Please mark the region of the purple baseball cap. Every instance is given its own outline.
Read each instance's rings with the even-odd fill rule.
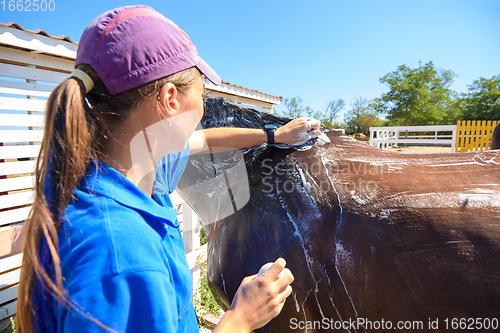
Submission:
[[[90,64],[98,73],[109,92],[113,95],[145,84],[195,66],[212,82],[217,85],[221,84],[221,79],[217,74],[198,54],[196,48],[187,34],[174,23],[155,10],[147,6],[126,6],[109,11],[101,15],[92,22],[83,33],[79,43],[75,65],[82,63]]]

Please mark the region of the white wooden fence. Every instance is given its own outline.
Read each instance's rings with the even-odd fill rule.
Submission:
[[[22,254],[23,225],[29,213],[33,199],[33,190],[35,159],[39,151],[43,132],[44,107],[48,96],[55,85],[66,78],[73,68],[73,59],[76,53],[76,44],[42,36],[34,38],[32,33],[0,25],[0,320],[15,313],[16,301]]]
[[[370,127],[370,137],[369,144],[378,148],[386,148],[403,143],[416,144],[427,144],[450,145],[454,152],[455,145],[457,125],[438,125],[436,126],[413,126],[391,127]],[[434,134],[429,134],[431,132]]]
[[[55,85],[64,80],[72,71],[77,47],[76,43],[0,25],[0,320],[13,315],[16,308],[16,301],[22,256],[23,225],[29,213],[33,201],[34,169],[42,138],[44,126],[44,108],[47,99]],[[199,227],[198,218],[179,196],[174,194],[172,199],[179,212],[178,218],[182,226],[186,256],[193,276],[193,285],[197,286],[199,278],[199,264],[197,258],[205,248],[200,248]]]

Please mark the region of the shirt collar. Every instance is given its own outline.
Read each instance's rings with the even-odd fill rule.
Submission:
[[[132,182],[113,168],[101,162],[95,160],[91,160],[85,178],[82,180],[80,188],[84,191],[107,197],[123,205],[131,208],[172,226],[177,227],[178,223],[176,217],[177,211],[172,208],[162,206],[141,190]]]

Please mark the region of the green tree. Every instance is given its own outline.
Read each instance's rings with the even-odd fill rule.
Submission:
[[[312,117],[321,121],[321,126],[327,128],[340,128],[341,124],[335,120],[340,112],[344,109],[345,105],[345,101],[339,98],[339,99],[327,102],[327,106],[325,110],[321,111],[314,110],[308,107],[305,107],[308,116]]]
[[[453,91],[449,89],[456,74],[449,70],[437,70],[431,60],[423,66],[419,61],[419,67],[414,69],[410,68],[405,65],[400,65],[397,70],[387,74],[383,77],[379,81],[388,85],[390,90],[375,100],[375,107],[377,111],[386,113],[388,119],[397,122],[401,122],[407,125],[414,125],[437,124],[442,123],[446,118],[447,110],[452,100]]]
[[[446,109],[446,113],[442,120],[442,124],[456,124],[458,120],[463,120],[463,110],[465,109],[465,105],[464,100],[460,94],[453,92],[449,103]]]
[[[311,112],[310,108],[304,105],[303,99],[301,97],[297,96],[296,97],[288,98],[284,98],[283,102],[288,110],[282,112],[282,115],[286,117],[297,118],[301,117],[302,116]]]
[[[374,105],[371,100],[363,97],[357,97],[351,104],[351,109],[345,114],[344,119],[344,127],[346,130],[346,134],[362,133],[369,136],[369,131],[370,127],[375,127],[383,125],[383,121],[378,117],[378,111],[374,107]]]
[[[323,111],[315,110],[307,106],[305,107],[306,115],[309,117],[311,117],[321,121],[323,123],[322,119],[324,118],[324,113]],[[322,125],[323,127],[323,124]]]
[[[340,112],[344,109],[346,104],[344,100],[340,98],[338,99],[327,102],[327,107],[325,111],[324,116],[321,120],[322,124],[323,127],[328,128],[339,128],[340,124],[338,122],[334,122]]]
[[[473,84],[468,86],[468,92],[462,95],[463,120],[500,120],[500,75],[491,77],[491,79],[480,78],[474,81]]]

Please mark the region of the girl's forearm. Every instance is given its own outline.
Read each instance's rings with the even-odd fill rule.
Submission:
[[[189,141],[191,149],[191,154],[222,151],[234,149],[240,149],[268,142],[267,133],[262,129],[238,128],[212,128],[194,132]],[[309,131],[315,130],[318,136],[322,133],[319,130],[320,122],[315,120],[314,121],[302,119],[294,119],[283,126],[276,129],[274,133],[274,143],[295,144],[304,141],[304,135],[307,135]]]
[[[246,323],[243,323],[242,318],[238,318],[238,317],[234,312],[234,310],[228,310],[213,331],[213,333],[248,333],[252,330],[248,328]]]
[[[234,128],[212,128],[194,132],[189,139],[190,150],[190,154],[211,153],[240,149],[260,144],[267,142],[267,134],[262,129]]]
[[[261,144],[267,142],[267,133],[262,129],[236,128],[213,128],[211,129],[207,129],[203,131],[204,136],[207,143],[210,148],[219,147],[225,147],[239,149]]]

